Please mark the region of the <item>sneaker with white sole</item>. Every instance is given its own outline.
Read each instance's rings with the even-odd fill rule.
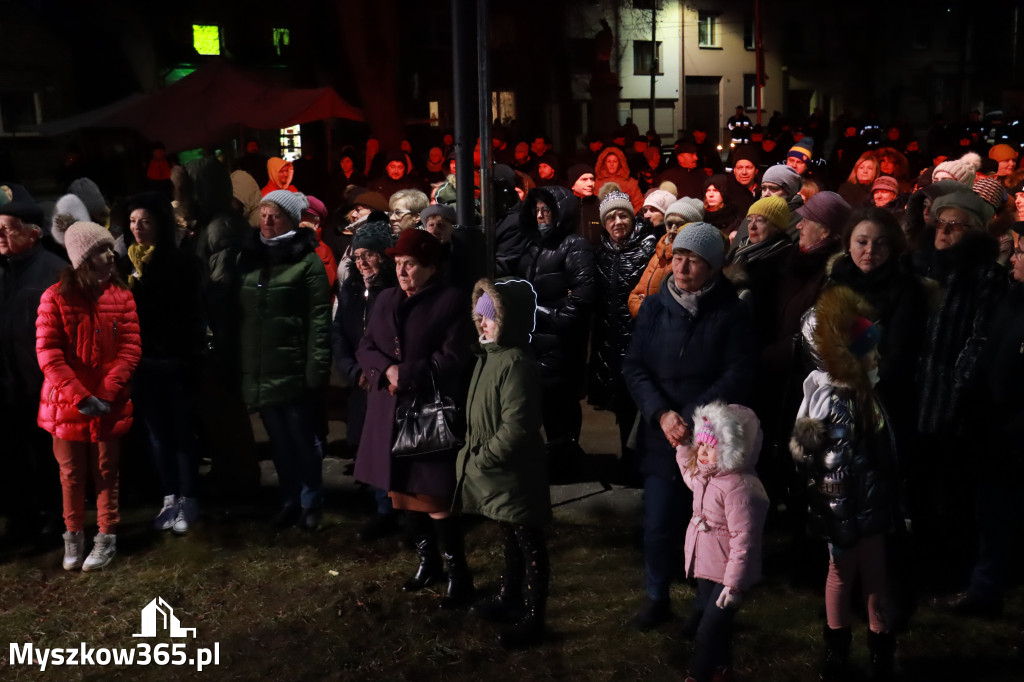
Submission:
[[[63,535],[65,550],[63,561],[63,568],[67,571],[76,570],[81,567],[84,557],[84,533],[81,531],[73,532],[67,531]]]
[[[94,544],[92,549],[82,566],[82,570],[87,572],[100,570],[109,565],[116,553],[116,535],[99,532],[94,539]]]
[[[154,520],[153,527],[157,530],[168,530],[173,527],[178,511],[178,498],[174,495],[166,495],[163,499],[163,505],[160,511]]]
[[[198,502],[196,498],[186,497],[179,497],[177,513],[173,523],[173,532],[180,535],[186,534],[191,526],[195,523],[198,518],[199,514]]]

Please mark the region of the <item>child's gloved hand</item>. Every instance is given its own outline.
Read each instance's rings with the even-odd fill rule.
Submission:
[[[676,446],[676,459],[680,472],[684,472],[687,467],[696,455],[696,451],[689,443]]]
[[[110,404],[93,396],[89,396],[78,403],[78,409],[81,414],[92,417],[96,417],[110,413]]]
[[[725,586],[716,601],[716,606],[721,609],[732,608],[738,608],[742,601],[742,593],[737,589],[735,589]]]

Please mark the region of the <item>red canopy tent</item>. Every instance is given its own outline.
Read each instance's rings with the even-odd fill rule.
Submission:
[[[131,97],[100,109],[73,117],[40,125],[37,130],[43,134],[58,134],[82,128],[131,128],[151,141],[161,141],[169,153],[221,143],[238,135],[241,129],[277,129],[316,120],[335,118],[364,121],[362,112],[346,102],[331,88],[297,89],[266,81],[232,65],[223,59],[215,59],[199,69],[171,85],[148,95]]]

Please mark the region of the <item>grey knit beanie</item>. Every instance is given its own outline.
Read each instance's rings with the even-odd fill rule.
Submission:
[[[296,229],[301,221],[302,212],[308,208],[309,204],[304,194],[298,192],[294,192],[279,189],[266,194],[261,201],[261,205],[270,202],[278,206],[281,210],[285,212],[292,221],[292,227]]]
[[[767,183],[777,184],[785,189],[787,196],[791,197],[797,194],[800,190],[802,186],[802,178],[790,167],[786,165],[775,165],[767,169],[763,175],[762,180],[762,184]]]
[[[665,218],[672,214],[679,215],[687,223],[692,223],[702,221],[704,216],[704,211],[703,202],[699,199],[688,197],[683,197],[669,205],[665,211]]]
[[[720,270],[724,262],[725,254],[725,244],[721,233],[716,227],[704,222],[694,222],[684,227],[676,236],[672,246],[673,251],[684,249],[695,253],[707,261],[714,271]]]

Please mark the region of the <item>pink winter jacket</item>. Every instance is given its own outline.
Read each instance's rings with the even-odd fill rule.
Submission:
[[[38,416],[39,427],[63,440],[86,442],[102,442],[111,440],[127,432],[132,422],[129,381],[141,357],[139,326],[133,295],[130,291],[111,285],[106,288],[94,306],[77,300],[69,300],[60,294],[58,283],[44,291],[38,310],[36,340],[36,353],[44,378]],[[90,395],[112,404],[110,413],[97,417],[85,416],[78,411],[78,404]]]
[[[682,445],[677,448],[677,460],[686,485],[693,491],[693,510],[685,541],[685,564],[687,577],[708,579],[736,590],[745,591],[760,580],[762,561],[762,537],[769,501],[764,488],[754,471],[761,440],[756,417],[750,412],[756,434],[755,438],[739,439],[743,446],[733,453],[722,453],[726,446],[719,434],[719,469],[708,477],[694,472],[688,464],[696,455],[696,448],[690,445]],[[694,415],[694,429],[699,425],[702,411],[722,404],[718,403],[698,408]]]

